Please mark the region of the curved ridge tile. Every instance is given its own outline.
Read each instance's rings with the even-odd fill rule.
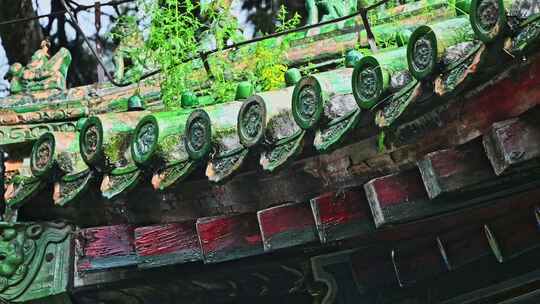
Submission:
[[[295,86],[292,99],[292,114],[297,124],[303,129],[307,131],[314,131],[316,135],[315,148],[321,152],[325,152],[339,144],[343,136],[344,136],[357,125],[359,116],[360,109],[355,101],[352,90],[352,81],[353,69],[349,68],[334,70],[303,77]]]
[[[206,174],[209,180],[215,182],[221,182],[232,175],[242,164],[248,152],[247,148],[241,143],[239,131],[241,127],[239,123],[239,114],[244,102],[238,101],[232,102],[205,107],[204,110],[209,116],[211,124],[211,140],[212,150],[206,170]]]
[[[461,59],[461,55],[468,47],[461,43],[468,43],[474,40],[474,32],[471,26],[469,19],[465,17],[456,18],[445,20],[421,26],[413,32],[407,45],[407,61],[410,73],[418,80],[427,80],[449,63]]]
[[[5,198],[7,206],[11,208],[18,208],[33,197],[42,190],[46,183],[41,179],[33,175],[30,169],[30,158],[25,158],[21,167],[18,173],[6,182]]]
[[[511,1],[499,1],[494,3],[488,0],[473,0],[471,3],[470,23],[477,37],[482,41],[486,43],[492,43],[502,38],[516,33],[528,19],[537,17],[539,6],[533,1],[509,0]]]
[[[461,59],[451,64],[435,79],[434,86],[435,86],[434,91],[439,97],[451,93],[455,94],[460,91],[459,89],[468,83],[476,75],[479,70],[481,70],[485,62],[487,50],[484,44],[474,43],[474,45],[468,52],[466,49],[460,50],[463,51]]]
[[[406,47],[382,50],[378,53],[363,57],[356,63],[353,71],[352,82],[352,90],[356,101],[359,107],[368,110],[372,108],[385,99],[388,94],[398,91],[413,80],[412,76],[408,70],[406,51]]]
[[[387,127],[393,124],[405,111],[410,104],[411,104],[421,96],[423,91],[421,83],[417,81],[412,81],[411,83],[394,94],[376,113],[375,118],[375,124],[381,128]]]
[[[53,191],[53,201],[59,205],[63,205],[78,197],[87,187],[92,175],[91,171],[82,158],[79,148],[79,132],[51,132],[43,135],[35,142],[30,159],[30,167],[34,175],[45,181],[52,181],[55,185]]]
[[[136,112],[111,113],[93,116],[89,117],[82,125],[80,133],[79,146],[83,160],[91,167],[98,171],[103,172],[104,176],[101,188],[105,197],[110,198],[129,188],[137,179],[131,178],[135,175],[133,172],[138,170],[134,163],[131,153],[130,143],[135,127],[142,116],[149,113],[145,111],[140,111]]]
[[[140,181],[142,177],[142,172],[136,166],[132,165],[132,166],[114,170],[104,175],[100,189],[104,198],[111,199],[124,192],[126,192],[134,188]]]
[[[197,162],[189,156],[185,143],[185,135],[188,119],[194,110],[175,110],[148,114],[141,118],[136,127],[130,144],[131,154],[132,158],[139,167],[151,170],[154,173],[151,181],[154,188],[162,190],[172,185],[188,176],[196,166]]]
[[[260,145],[261,150],[260,163],[263,169],[271,172],[282,166],[292,159],[302,151],[302,142],[305,132],[298,126],[294,120],[291,109],[291,103],[294,87],[288,87],[280,90],[258,93],[247,99],[243,108],[249,113],[248,109],[252,109],[252,116],[258,117],[252,121],[251,133],[242,130],[248,129],[247,127],[241,128],[240,139],[248,146]]]
[[[233,174],[242,164],[248,153],[248,147],[242,143],[240,132],[241,129],[239,116],[240,112],[243,107],[243,102],[236,101],[226,103],[211,105],[201,108],[195,110],[190,114],[186,123],[185,134],[185,147],[188,155],[193,161],[200,162],[208,159],[206,170],[206,174],[209,180],[213,182],[222,182]]]

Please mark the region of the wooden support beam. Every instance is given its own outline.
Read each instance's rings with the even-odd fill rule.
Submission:
[[[424,184],[418,169],[415,168],[397,173],[374,179],[364,185],[366,193],[374,218],[375,223],[377,227],[411,221],[452,211],[462,208],[499,199],[536,188],[540,182],[538,168],[531,168],[511,174],[490,179],[482,183],[470,186],[463,184],[463,189],[469,190],[466,195],[446,197],[438,197],[433,200],[429,200]]]
[[[152,226],[142,227],[135,229],[135,246],[138,258],[138,267],[143,268],[148,268],[198,261],[202,260],[202,255],[197,233],[195,219],[183,222]]]
[[[303,203],[290,203],[262,210],[257,213],[261,234],[264,246],[264,250],[273,250],[291,247],[312,242],[318,240],[316,227],[312,212],[309,204],[307,202]]]
[[[221,216],[202,218],[198,219],[196,225],[204,262],[207,263],[216,263],[261,254],[263,253],[263,248],[262,241],[256,214],[254,213],[244,213],[235,215]]]
[[[362,294],[355,282],[355,277],[351,267],[351,257],[355,250],[348,250],[335,253],[313,257],[311,260],[311,264],[313,275],[315,282],[324,284],[325,292],[321,302],[323,304],[342,304],[357,303],[361,300]]]
[[[364,193],[361,189],[356,189],[352,190],[343,190],[335,192],[330,192],[314,198],[310,200],[320,240],[323,243],[350,238],[355,236],[364,235],[374,231],[375,228],[372,222],[368,203]]]
[[[390,224],[400,223],[404,218],[419,217],[426,213],[429,207],[426,203],[429,199],[425,189],[418,169],[415,168],[410,170],[404,171],[374,179],[365,184],[364,187],[371,210],[373,214],[375,225],[379,227]]]
[[[365,290],[377,288],[385,286],[398,286],[398,282],[396,276],[391,256],[391,250],[385,247],[370,247],[356,250],[352,255],[351,260],[351,266],[353,269],[355,281],[357,285],[361,290]]]
[[[502,263],[521,255],[524,253],[540,246],[540,231],[537,219],[537,207],[526,210],[528,212],[521,212],[517,214],[503,217],[484,225],[485,234],[493,253],[499,262]]]
[[[438,216],[432,216],[398,225],[386,227],[379,229],[373,234],[368,235],[363,239],[391,242],[407,239],[430,236],[434,238],[446,232],[481,224],[488,223],[499,217],[532,209],[540,200],[540,188],[538,182],[530,188],[506,195],[497,196],[473,206],[466,208],[460,208]],[[436,206],[439,204],[441,208],[449,204],[436,201],[431,201],[427,203]],[[352,245],[358,242],[358,238],[349,241]],[[450,205],[460,204],[452,202]]]
[[[137,257],[135,252],[133,232],[134,232],[134,227],[130,225],[116,225],[111,226],[88,228],[79,230],[75,241],[78,255],[77,264],[77,271],[82,272],[102,270],[107,270],[120,267],[132,266],[137,264]]]
[[[496,178],[480,142],[474,141],[462,147],[436,151],[428,154],[417,163],[428,195],[430,199],[442,196],[473,191],[482,183]]]
[[[448,271],[435,240],[431,239],[427,239],[418,243],[410,242],[393,249],[391,255],[398,282],[401,287],[406,287],[414,285],[418,282]]]
[[[524,164],[540,157],[540,126],[539,122],[533,119],[517,118],[495,123],[494,123],[488,133],[484,136],[483,143],[489,159],[497,175],[503,174]]]
[[[395,131],[395,135],[398,140],[395,144],[413,143],[420,149],[432,147],[436,141],[441,146],[453,146],[465,143],[486,133],[495,122],[513,118],[522,114],[540,104],[540,56],[536,55],[528,59],[524,66],[517,64],[512,64],[505,70],[495,75],[496,70],[484,71],[491,80],[444,103],[419,103],[409,108],[400,119],[401,120]],[[417,113],[426,113],[421,116]]]
[[[482,286],[482,288],[459,295],[439,303],[443,304],[477,304],[486,303],[509,304],[531,304],[540,302],[540,291],[537,286],[540,284],[540,270],[534,270],[528,273],[512,276],[503,281],[493,280],[491,275],[492,283],[487,286]],[[485,272],[481,275],[485,276]],[[468,290],[472,290],[469,286]]]
[[[447,268],[452,271],[460,268],[491,254],[491,250],[481,225],[475,225],[471,227],[458,228],[442,234],[438,235],[436,239],[442,256]]]

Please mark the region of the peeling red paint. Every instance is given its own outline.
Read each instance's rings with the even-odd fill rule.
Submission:
[[[379,205],[383,208],[389,206],[417,200],[426,200],[428,199],[426,191],[418,169],[413,169],[375,179],[368,183],[372,185],[375,194],[376,194]]]
[[[136,236],[135,245],[139,256],[149,256],[166,254],[188,249],[199,250],[199,244],[194,220],[190,220],[182,223],[174,223],[162,225],[143,227],[137,228],[135,231]]]
[[[204,218],[197,220],[197,230],[203,254],[206,258],[217,253],[225,255],[229,252],[239,248],[247,248],[262,249],[262,241],[255,213],[246,213],[242,214]]]
[[[91,258],[107,257],[114,256],[120,256],[133,253],[134,247],[133,226],[118,225],[116,226],[109,226],[105,227],[89,228],[81,230],[80,235],[82,240],[84,256]]]
[[[309,204],[305,203],[292,203],[274,207],[259,211],[258,215],[261,231],[265,237],[269,238],[277,234],[293,230],[302,230],[307,228],[311,228],[315,226],[313,215]]]

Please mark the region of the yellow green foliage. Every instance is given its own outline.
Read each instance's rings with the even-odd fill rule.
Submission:
[[[230,13],[230,0],[214,0],[209,4],[200,5],[200,1],[190,0],[142,1],[141,5],[152,17],[148,38],[145,42],[145,50],[162,70],[162,80],[161,84],[163,100],[168,107],[177,106],[179,97],[182,92],[196,90],[198,95],[209,95],[218,102],[234,100],[237,83],[246,80],[252,83],[256,91],[277,89],[284,86],[284,75],[288,67],[283,64],[284,55],[289,47],[288,38],[270,39],[229,52],[221,52],[211,55],[208,59],[211,75],[206,75],[204,67],[198,55],[213,48],[222,49],[229,43],[244,39],[237,21]],[[277,31],[284,31],[298,26],[301,18],[297,13],[291,19],[287,19],[288,11],[282,6],[277,17]]]

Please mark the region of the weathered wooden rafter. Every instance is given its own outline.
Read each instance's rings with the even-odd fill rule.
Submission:
[[[510,174],[496,177],[494,169],[497,165],[485,156],[489,152],[478,139],[452,150],[441,150],[427,155],[418,165],[421,171],[427,168],[425,162],[429,160],[432,173],[420,176],[419,169],[406,170],[407,174],[415,174],[416,178],[404,178],[398,183],[385,177],[368,182],[365,192],[358,188],[329,193],[313,199],[310,204],[304,203],[283,204],[253,213],[213,217],[173,224],[137,228],[134,237],[119,237],[136,245],[130,247],[129,256],[136,252],[139,257],[137,265],[142,268],[201,261],[212,263],[262,254],[267,250],[289,249],[294,246],[313,244],[317,241],[333,244],[338,240],[344,240],[345,247],[374,240],[399,242],[394,245],[390,243],[380,247],[350,250],[342,253],[313,258],[314,278],[329,284],[328,301],[339,292],[344,279],[333,279],[336,264],[352,265],[352,271],[374,267],[367,273],[359,272],[352,274],[359,294],[380,286],[414,286],[434,276],[467,268],[478,260],[493,259],[501,263],[513,260],[540,246],[540,236],[537,200],[540,194],[538,187],[538,174],[532,175],[521,174],[517,179]],[[540,154],[540,150],[532,143],[522,150],[533,157],[523,158],[517,166],[534,169]],[[399,217],[391,221],[377,221],[379,210],[385,209],[386,198],[390,199],[387,204],[401,205],[399,211],[388,209]],[[506,133],[506,141],[531,143],[540,141],[529,132]],[[459,157],[483,151],[484,161],[464,165]],[[435,181],[447,186],[434,199],[430,199],[426,192]],[[533,118],[526,116],[493,126],[517,124],[522,127]],[[417,208],[415,195],[422,192],[426,206]],[[452,197],[461,198],[473,188],[475,194],[468,194],[469,199],[458,203]],[[94,247],[93,242],[101,243],[102,238],[93,238],[86,246]],[[123,250],[111,250],[110,256],[124,255]],[[488,175],[475,173],[485,169],[493,171]],[[131,263],[125,265],[111,264],[110,269],[132,265]],[[103,227],[104,232],[119,229],[114,227]],[[375,229],[377,222],[387,228]],[[504,187],[491,179],[504,181]],[[326,264],[334,270],[326,273]],[[525,177],[525,184],[515,182]],[[377,273],[377,281],[369,273]],[[369,215],[368,204],[375,220]],[[464,174],[471,177],[460,179]]]
[[[124,164],[107,165],[108,170],[96,167],[104,176],[101,189],[106,198],[111,198],[133,188],[146,174],[151,175],[154,188],[162,190],[184,179],[200,164],[208,160],[206,172],[211,181],[222,181],[238,171],[251,150],[259,153],[262,149],[261,165],[269,172],[281,167],[303,151],[303,145],[311,146],[305,139],[314,136],[313,146],[321,153],[337,147],[350,136],[361,122],[363,116],[369,117],[367,113],[362,113],[354,101],[353,94],[361,107],[370,108],[376,105],[376,124],[381,127],[392,127],[396,121],[402,121],[401,115],[415,112],[415,108],[428,108],[425,98],[433,104],[443,101],[449,103],[476,81],[475,77],[487,77],[484,73],[477,74],[493,62],[487,59],[501,52],[487,52],[487,47],[471,41],[473,35],[467,18],[460,17],[432,24],[428,27],[418,27],[411,37],[407,52],[408,59],[404,60],[404,48],[386,51],[361,59],[354,72],[348,68],[311,75],[300,80],[289,99],[290,88],[277,92],[261,93],[257,102],[251,100],[208,106],[195,110],[177,110],[176,114],[192,117],[191,122],[184,119],[165,118],[168,112],[151,114],[163,121],[175,121],[176,125],[170,125],[167,132],[182,133],[181,126],[185,124],[186,140],[176,136],[168,136],[167,139],[177,138],[177,144],[173,144],[180,152],[172,152],[159,134],[156,138],[161,150],[166,151],[170,160],[161,159],[160,164],[149,165],[148,161],[138,161],[138,169],[126,155]],[[105,96],[96,102],[89,98],[88,87],[78,93],[82,99],[73,102],[73,119],[104,111],[115,111],[127,108],[129,96],[136,93],[149,103],[155,94],[153,87],[129,88],[116,90],[105,86],[94,93]],[[131,144],[114,145],[111,141],[124,133],[120,123],[118,132],[109,126],[110,131],[105,131],[104,143],[111,154],[131,154]],[[125,127],[134,128],[130,124],[137,122],[144,115],[136,111],[131,113],[103,114],[94,117],[112,120],[131,121]],[[141,132],[133,137],[129,136],[123,138],[137,143],[134,147],[142,146],[144,139],[151,139],[150,133]],[[46,122],[51,111],[62,111],[54,108],[41,108],[37,113],[44,113]],[[9,117],[31,118],[31,114],[23,113],[14,116],[8,113],[4,117],[11,121]],[[422,41],[428,41],[426,52],[414,47]],[[245,140],[250,136],[263,145],[263,149]],[[408,62],[410,73],[419,80],[413,80],[407,76],[404,62]],[[418,71],[418,60],[424,60],[428,65]],[[289,102],[294,122],[286,115]],[[184,149],[190,158],[176,156]],[[425,78],[436,71],[443,71],[439,76]],[[393,89],[390,82],[399,82],[397,78],[404,80]],[[372,77],[367,77],[369,71],[382,72]],[[373,98],[365,99],[367,92],[373,92]],[[81,141],[87,140],[87,127]],[[490,45],[489,49],[500,48],[500,45]],[[422,106],[407,108],[421,102]],[[529,43],[533,43],[536,38],[530,37]],[[274,103],[285,103],[277,108]],[[519,68],[516,63],[510,70]],[[365,85],[373,82],[374,88]],[[264,132],[265,142],[260,141]],[[260,110],[263,103],[265,112]],[[388,95],[387,90],[394,91]]]

